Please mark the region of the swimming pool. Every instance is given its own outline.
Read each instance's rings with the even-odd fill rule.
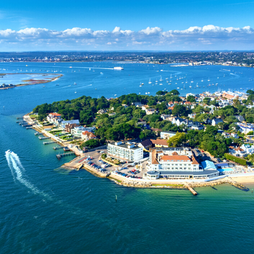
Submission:
[[[217,170],[220,172],[226,172],[224,171],[229,172],[235,170],[232,168],[221,168]]]

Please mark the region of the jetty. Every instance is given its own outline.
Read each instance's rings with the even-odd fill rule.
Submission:
[[[69,152],[67,153],[58,154],[55,156],[59,159],[63,158],[62,157],[74,155],[76,154],[73,152]]]
[[[59,146],[57,147],[53,147],[54,151],[55,150],[63,149],[63,147]]]
[[[229,184],[230,184],[236,188],[243,191],[249,191],[249,188],[245,186],[244,185],[232,180],[227,182],[229,182]]]
[[[191,185],[186,184],[185,183],[186,188],[195,196],[199,194],[190,186]]]
[[[41,136],[37,137],[41,140],[50,139],[50,137]]]
[[[55,141],[51,141],[47,142],[43,142],[43,145],[46,145],[56,143]]]

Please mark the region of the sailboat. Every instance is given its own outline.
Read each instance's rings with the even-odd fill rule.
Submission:
[[[148,84],[151,84],[152,83],[151,80],[150,78]]]

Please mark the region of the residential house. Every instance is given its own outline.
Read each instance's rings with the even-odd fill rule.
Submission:
[[[167,140],[165,139],[157,139],[155,140],[151,139],[152,144],[156,147],[163,147],[167,148],[168,146]]]
[[[243,116],[241,115],[235,115],[234,117],[240,122],[244,122],[245,120]]]
[[[65,129],[63,129],[67,132],[71,133],[71,130],[76,127],[77,127],[81,125],[74,123],[68,123],[66,124],[65,125]]]
[[[67,124],[74,125],[76,125],[74,127],[81,125],[80,124],[79,120],[77,119],[73,120],[66,120],[62,121],[60,125],[62,129],[65,129],[65,127]]]
[[[84,131],[83,133],[82,131],[81,138],[82,140],[87,141],[92,139],[96,139],[96,137],[93,133],[88,131]]]
[[[59,124],[64,120],[61,118],[61,114],[59,114],[55,112],[53,113],[48,114],[47,119],[48,122],[53,124],[57,126],[61,125]]]
[[[240,128],[240,132],[246,134],[247,134],[251,131],[254,131],[254,124],[244,123],[237,123],[237,124]]]
[[[148,108],[145,110],[147,115],[150,115],[156,113],[158,112],[153,108]]]
[[[168,120],[169,121],[171,117],[171,115],[162,114],[160,117],[164,120]]]
[[[213,125],[211,126],[215,126],[220,123],[223,123],[223,120],[219,118],[214,118],[216,119],[213,119],[211,124]]]
[[[176,136],[176,132],[168,131],[161,131],[160,134],[160,138],[163,139],[168,139],[174,136],[175,134]]]
[[[142,148],[143,150],[148,152],[149,150],[153,145],[153,144],[150,139],[147,139],[143,141],[138,144],[138,146]]]

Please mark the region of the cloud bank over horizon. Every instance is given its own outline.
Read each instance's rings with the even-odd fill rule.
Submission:
[[[227,27],[227,28],[211,25],[207,25],[202,27],[192,26],[185,30],[172,30],[164,31],[159,27],[148,27],[138,31],[124,30],[116,26],[113,31],[105,30],[98,30],[94,31],[89,28],[82,28],[76,27],[61,31],[51,30],[44,28],[27,28],[19,30],[14,30],[10,29],[0,30],[0,43],[1,51],[47,50],[254,50],[254,29],[249,26],[241,28]]]

